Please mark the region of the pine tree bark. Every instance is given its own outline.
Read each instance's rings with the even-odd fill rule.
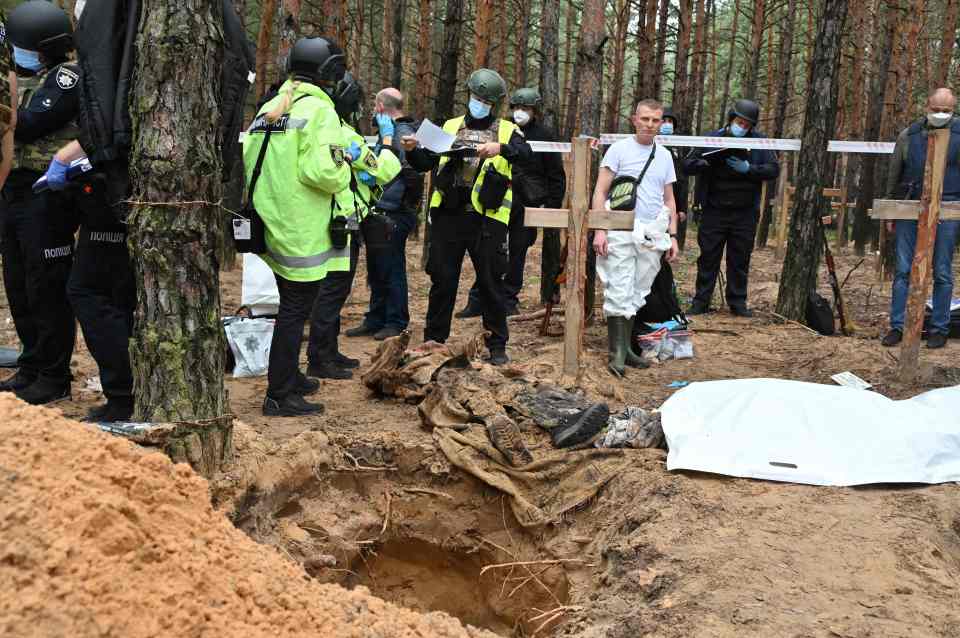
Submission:
[[[953,59],[955,47],[958,41],[958,18],[960,18],[960,0],[946,0],[946,6],[944,12],[943,26],[940,34],[941,40],[939,52],[939,63],[936,70],[934,86],[930,89],[949,86],[951,63]]]
[[[476,7],[475,30],[476,34],[475,41],[475,68],[488,67],[489,65],[491,40],[493,21],[493,12],[495,0],[477,0]]]
[[[866,140],[876,140],[880,137],[888,75],[895,41],[899,12],[897,7],[892,7],[881,1],[882,13],[877,22],[878,33],[882,34],[874,38],[876,56],[873,62],[874,75],[872,80],[864,134]],[[875,196],[875,179],[877,171],[877,155],[871,154],[862,158],[863,167],[861,179],[860,195],[857,199],[854,222],[854,241],[855,251],[858,256],[864,256],[872,231],[873,225],[867,214]]]
[[[443,46],[440,58],[440,68],[436,93],[434,119],[441,123],[452,116],[454,109],[461,36],[463,17],[464,0],[447,0],[443,34]]]
[[[276,63],[278,68],[285,68],[286,60],[293,45],[300,36],[300,26],[301,4],[300,0],[282,0],[279,7],[279,40]]]
[[[666,43],[668,31],[668,12],[670,4],[668,0],[662,0],[659,4],[659,13],[656,37],[656,51],[655,55],[657,72],[655,77],[652,96],[658,100],[662,100],[662,88],[663,74],[666,50]]]
[[[413,95],[413,113],[418,114],[425,113],[427,104],[430,99],[431,76],[433,72],[432,65],[433,57],[431,33],[432,21],[431,0],[419,0],[419,24],[416,73],[416,80]]]
[[[688,65],[693,15],[693,0],[679,0],[679,27],[675,60],[674,87],[672,105],[675,112],[685,114],[687,113],[689,83],[688,78]],[[679,132],[687,133],[691,125],[689,118],[678,122]]]
[[[264,94],[266,89],[269,70],[269,62],[274,18],[277,8],[277,0],[262,0],[260,26],[258,35],[255,67],[256,71],[255,88],[255,97],[258,101]]]
[[[616,27],[616,34],[614,42],[613,67],[611,83],[611,87],[607,104],[605,122],[605,131],[615,133],[619,131],[620,119],[620,107],[622,99],[627,32],[631,16],[631,0],[617,0]]]
[[[560,120],[559,69],[559,56],[560,0],[543,0],[540,24],[541,34],[541,58],[539,63],[540,77],[540,91],[543,102],[541,118],[544,125],[549,129],[556,131]]]
[[[381,53],[379,57],[379,71],[378,84],[382,87],[388,86],[390,82],[394,47],[393,42],[394,17],[398,0],[383,0],[383,8],[381,38]]]
[[[687,98],[681,118],[686,124],[688,131],[696,130],[694,127],[695,115],[703,96],[703,80],[705,48],[706,17],[704,0],[696,0],[694,37],[694,41],[691,73]]]
[[[632,104],[634,105],[647,96],[648,89],[647,84],[648,71],[642,61],[649,59],[653,52],[652,45],[654,37],[647,32],[653,26],[646,23],[647,8],[650,2],[656,2],[656,0],[638,0],[638,15],[637,30],[635,38],[638,64],[636,66]]]
[[[828,201],[822,192],[823,185],[832,182],[832,163],[827,152],[828,141],[833,133],[836,118],[841,44],[843,29],[848,10],[848,0],[825,0],[818,28],[816,49],[812,51],[811,72],[800,155],[796,195],[791,218],[790,236],[780,281],[776,312],[790,319],[803,321],[809,292],[816,287],[822,240],[820,218],[830,212]]]
[[[406,0],[397,0],[397,4],[393,22],[392,53],[393,54],[390,86],[401,90],[403,69],[403,35],[405,31],[405,19],[407,3]]]
[[[764,30],[766,5],[765,0],[754,0],[754,8],[751,35],[751,53],[747,59],[748,65],[745,73],[743,89],[743,97],[755,100],[757,99],[760,67],[760,60]]]
[[[130,351],[134,374],[135,420],[155,422],[191,421],[220,418],[227,412],[223,380],[224,344],[220,319],[219,265],[216,258],[220,232],[221,160],[219,150],[220,76],[209,71],[221,67],[223,59],[222,3],[217,0],[143,0],[129,113],[134,124],[130,169],[133,203],[128,220],[129,239],[138,285],[138,300]]]
[[[518,29],[515,41],[513,60],[514,60],[513,79],[514,87],[518,88],[528,86],[529,44],[529,30],[531,19],[531,6],[526,2],[522,0],[519,4],[517,25]]]
[[[565,31],[564,66],[561,99],[561,113],[560,117],[565,124],[562,132],[564,137],[570,137],[575,127],[566,126],[571,120],[571,111],[576,110],[576,94],[572,89],[573,70],[575,66],[574,61],[576,46],[578,46],[579,30],[574,31],[574,25],[578,24],[577,20],[578,16],[576,4],[569,1],[564,24]],[[576,120],[574,115],[574,125]]]
[[[725,119],[724,115],[729,106],[732,70],[734,65],[740,13],[740,0],[734,0],[733,16],[728,40],[729,44],[727,58],[727,65],[724,77],[723,94],[719,106],[721,114],[721,122]]]

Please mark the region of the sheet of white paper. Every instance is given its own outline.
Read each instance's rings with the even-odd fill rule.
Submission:
[[[852,485],[886,483],[936,483],[960,481],[960,386],[937,389],[900,402],[879,394],[842,387],[772,379],[745,379],[696,383],[678,391],[661,406],[662,422],[669,449],[667,468],[694,470],[734,476],[819,485]]]
[[[436,153],[442,153],[450,150],[455,139],[455,136],[448,134],[441,128],[432,123],[429,119],[424,119],[415,136],[421,146]]]
[[[848,371],[847,371],[830,376],[832,377],[830,378],[839,385],[856,389],[865,390],[870,388],[873,386],[859,377]]]

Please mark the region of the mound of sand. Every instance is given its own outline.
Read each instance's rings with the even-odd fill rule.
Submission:
[[[0,636],[122,636],[126,638],[165,636],[222,636],[456,637],[489,635],[439,613],[423,615],[393,606],[359,589],[354,591],[310,581],[301,568],[269,548],[256,544],[211,508],[207,483],[185,465],[173,465],[162,453],[152,453],[46,410],[28,406],[8,395],[0,395]]]

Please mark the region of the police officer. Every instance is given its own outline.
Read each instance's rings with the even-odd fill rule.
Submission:
[[[696,175],[705,182],[697,187],[703,201],[703,214],[698,233],[700,252],[695,296],[687,314],[694,315],[708,312],[725,247],[727,269],[726,300],[731,312],[738,316],[753,316],[747,305],[748,275],[758,217],[762,182],[776,179],[779,173],[779,165],[774,152],[764,149],[737,150],[700,148],[693,151],[682,163],[685,175]],[[738,99],[729,113],[727,127],[706,134],[712,137],[763,138],[763,134],[755,130],[759,117],[760,106],[752,100]]]
[[[13,72],[14,64],[6,37],[6,19],[4,13],[0,10],[0,189],[5,182],[12,166],[13,152],[13,131],[16,123],[17,95],[17,88],[16,77]]]
[[[361,149],[352,145],[348,147],[332,97],[346,70],[343,52],[335,43],[324,38],[306,38],[297,41],[291,49],[288,65],[289,75],[277,96],[264,105],[251,125],[243,143],[244,164],[248,185],[263,149],[262,172],[253,190],[253,204],[265,223],[266,252],[260,256],[275,273],[280,299],[269,359],[267,391],[263,406],[264,416],[299,416],[321,413],[323,405],[306,401],[303,396],[316,391],[320,385],[299,372],[299,355],[305,324],[311,313],[322,280],[331,272],[350,271],[350,259],[345,219],[335,214],[334,195],[350,185],[350,162],[361,158]]]
[[[562,204],[566,186],[566,178],[561,155],[557,153],[534,153],[529,161],[516,162],[514,166],[514,200],[508,228],[508,268],[503,280],[503,293],[506,299],[508,316],[518,313],[520,291],[523,285],[523,274],[527,252],[536,240],[537,230],[524,225],[524,207],[535,207],[559,208]],[[541,124],[539,117],[542,100],[538,90],[534,88],[522,88],[513,92],[509,103],[512,121],[518,125],[527,141],[556,141],[556,134]],[[459,318],[481,316],[479,285],[476,278],[470,292],[467,306],[455,315]],[[559,235],[556,239],[559,245]]]
[[[366,143],[363,137],[355,129],[363,100],[363,88],[348,71],[337,87],[333,97],[348,148],[359,149],[359,157],[350,164],[352,173],[349,187],[336,193],[335,202],[339,213],[349,217],[349,228],[357,229],[361,220],[369,214],[376,199],[375,193],[399,174],[401,166],[396,156],[389,149],[382,149],[379,156]],[[343,306],[349,296],[357,267],[360,244],[360,233],[354,230],[347,236],[350,244],[350,265],[347,271],[331,272],[321,281],[311,316],[307,377],[347,379],[352,378],[353,361],[340,353],[338,343],[341,322],[340,317]]]
[[[667,147],[673,158],[677,181],[673,183],[674,199],[676,205],[678,217],[678,228],[677,235],[679,250],[683,250],[685,246],[685,238],[687,226],[688,179],[682,172],[682,154],[679,147]],[[679,124],[672,107],[668,105],[664,109],[659,135],[665,136],[673,135],[678,132]]]
[[[444,122],[443,130],[457,139],[458,145],[451,153],[441,156],[418,147],[415,137],[407,136],[402,141],[411,165],[420,172],[437,168],[436,186],[430,206],[432,228],[428,266],[431,281],[424,339],[444,342],[448,339],[464,254],[469,253],[478,277],[484,330],[490,334],[486,341],[491,363],[501,365],[507,363],[506,347],[508,336],[506,304],[500,282],[507,269],[507,229],[513,204],[512,178],[515,163],[530,160],[532,152],[521,130],[514,123],[497,117],[497,107],[506,94],[506,84],[499,74],[489,69],[479,69],[468,76],[467,87],[469,92],[468,113]]]
[[[4,285],[18,335],[23,346],[17,374],[0,384],[0,390],[13,391],[23,400],[33,404],[45,404],[69,398],[71,377],[69,366],[75,339],[75,320],[65,292],[73,257],[76,217],[73,204],[68,197],[52,192],[33,194],[32,186],[47,170],[52,155],[65,143],[77,137],[79,68],[66,62],[67,54],[72,48],[72,28],[68,15],[46,0],[28,0],[11,12],[7,25],[8,36],[13,45],[21,95],[15,138],[16,145],[13,168],[3,190],[2,219],[2,248]]]

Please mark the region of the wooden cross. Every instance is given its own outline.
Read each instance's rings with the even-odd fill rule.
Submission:
[[[880,220],[918,220],[918,231],[911,269],[907,310],[899,363],[901,380],[905,382],[912,382],[917,379],[919,349],[925,305],[931,281],[931,268],[937,225],[940,219],[960,220],[960,202],[941,202],[950,132],[947,128],[929,134],[925,166],[923,190],[921,201],[875,200],[871,217]]]
[[[632,230],[634,225],[634,211],[590,210],[591,194],[590,182],[591,152],[590,139],[577,137],[572,144],[573,183],[570,209],[525,208],[525,226],[540,228],[562,228],[567,230],[566,301],[564,343],[562,377],[564,385],[573,385],[579,376],[585,323],[584,299],[585,295],[587,244],[588,231],[592,229],[617,230]]]

